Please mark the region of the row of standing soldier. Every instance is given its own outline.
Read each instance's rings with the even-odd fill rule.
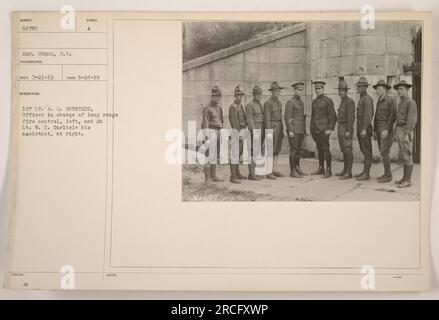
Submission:
[[[384,174],[376,180],[381,183],[393,181],[389,154],[395,135],[399,146],[399,155],[404,166],[402,179],[394,182],[401,188],[410,187],[413,168],[412,150],[413,146],[413,133],[417,120],[417,105],[408,95],[411,85],[403,80],[393,86],[400,98],[399,104],[387,92],[391,87],[381,79],[373,87],[379,96],[375,114],[372,97],[366,92],[370,85],[365,77],[361,77],[355,85],[360,96],[356,109],[355,103],[348,95],[349,88],[345,81],[340,81],[337,89],[341,99],[337,116],[332,99],[324,94],[325,81],[313,81],[316,97],[312,102],[310,133],[315,142],[318,154],[319,168],[310,175],[323,175],[324,179],[332,176],[331,166],[330,135],[338,123],[338,139],[344,162],[343,170],[335,175],[343,180],[352,178],[354,122],[357,118],[357,137],[364,160],[363,171],[355,176],[358,181],[369,180],[372,163],[372,136],[376,136],[384,168]],[[282,110],[282,104],[279,99],[282,88],[276,81],[270,86],[271,96],[263,105],[261,104],[262,90],[257,84],[253,88],[253,99],[244,108],[242,104],[244,93],[238,85],[234,91],[235,100],[229,108],[229,120],[232,129],[240,130],[249,129],[251,136],[251,143],[256,140],[254,136],[260,133],[264,136],[264,130],[272,128],[273,152],[273,170],[266,177],[271,180],[284,175],[278,171],[278,158],[284,135],[283,120],[285,124],[290,148],[289,161],[291,178],[302,178],[305,174],[300,167],[300,153],[306,130],[303,96],[304,82],[296,82],[292,86],[295,95],[286,103],[284,116]],[[219,104],[221,92],[218,86],[214,86],[211,93],[211,103],[203,109],[203,117],[201,128],[215,130],[217,133],[219,149],[219,132],[223,127],[224,122],[222,110]],[[216,174],[216,164],[208,164],[203,167],[206,181],[222,181]],[[241,175],[238,164],[230,163],[231,183],[239,183],[247,177]],[[249,170],[248,179],[258,181],[263,178],[255,174],[255,162],[253,152],[253,145],[251,145],[251,162],[248,166]],[[243,151],[243,141],[239,140],[239,157]]]

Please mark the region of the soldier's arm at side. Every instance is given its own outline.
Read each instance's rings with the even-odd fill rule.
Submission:
[[[238,121],[237,111],[234,105],[232,104],[229,108],[229,121],[232,129],[236,129],[239,130],[239,126]]]
[[[410,101],[407,114],[407,118],[406,127],[409,132],[411,132],[415,128],[417,121],[417,107],[416,102],[412,100],[413,101]]]
[[[265,102],[263,106],[264,112],[264,118],[265,128],[267,129],[271,129],[271,105],[268,101],[266,102]]]
[[[374,132],[377,132],[377,113],[375,113],[373,122],[373,126]],[[378,100],[377,103],[376,110],[379,110],[377,109],[378,107]]]
[[[373,114],[374,114],[373,101],[371,97],[369,96],[367,96],[364,100],[364,118],[363,125],[362,129],[364,130],[368,130],[367,129],[372,122]]]
[[[247,126],[249,130],[253,130],[254,129],[253,116],[253,108],[251,104],[249,104],[251,103],[247,104],[245,108],[246,120]]]
[[[353,126],[355,119],[355,102],[352,100],[350,100],[347,107],[347,127],[347,131],[351,131],[353,130]]]
[[[304,134],[307,135],[307,129],[306,120],[305,109],[303,109],[303,122],[304,130]]]
[[[205,106],[202,110],[202,116],[201,129],[207,129],[209,126],[209,121],[208,108],[206,107]]]
[[[205,141],[206,140],[209,140],[209,134],[207,130],[209,129],[209,111],[208,107],[204,107],[202,110],[202,116],[201,129],[206,131],[204,132],[203,132]]]
[[[224,121],[223,110],[221,107],[219,107],[220,115],[221,124],[224,125]]]
[[[391,107],[390,105],[391,110],[391,114],[389,118],[389,120],[387,124],[387,130],[390,131],[392,130],[397,117],[397,103],[396,99],[393,99],[392,97],[391,102]]]
[[[293,132],[293,127],[291,122],[293,113],[293,103],[290,101],[288,101],[285,107],[284,121],[288,132]]]
[[[337,119],[337,118],[333,101],[330,99],[328,99],[328,103],[327,105],[329,117],[329,128],[332,132],[334,130]]]
[[[245,126],[247,126],[247,122],[246,117],[245,109],[246,108],[242,107],[241,108],[243,114]]]

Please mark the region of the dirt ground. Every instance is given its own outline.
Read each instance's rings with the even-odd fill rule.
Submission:
[[[264,179],[260,181],[253,181],[243,180],[241,184],[233,184],[229,182],[230,172],[228,165],[219,165],[216,173],[224,182],[205,184],[201,165],[183,165],[182,174],[182,201],[413,201],[420,200],[420,166],[415,164],[412,177],[413,184],[410,188],[400,189],[392,182],[380,184],[375,179],[383,174],[383,163],[374,163],[371,170],[371,179],[367,181],[358,181],[354,178],[342,181],[333,175],[342,169],[344,163],[337,161],[333,161],[332,168],[333,174],[331,178],[325,179],[320,176],[305,176],[302,180],[289,177],[288,155],[280,155],[279,159],[280,171],[287,176],[272,180]],[[314,159],[302,159],[301,168],[306,174],[317,169],[318,161]],[[394,180],[400,180],[403,170],[401,165],[392,162],[392,172]],[[355,162],[353,168],[354,174],[362,171],[363,166],[362,162]],[[240,170],[243,175],[248,175],[247,165],[241,165]]]

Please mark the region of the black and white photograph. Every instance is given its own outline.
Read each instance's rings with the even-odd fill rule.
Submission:
[[[182,127],[185,137],[185,162],[182,167],[182,201],[420,201],[421,158],[422,21],[375,21],[373,26],[364,26],[361,21],[223,22],[183,22]]]
[[[110,5],[87,10],[72,6],[40,10],[9,7],[10,29],[2,30],[9,55],[0,60],[9,64],[9,74],[2,75],[8,101],[4,106],[8,142],[2,190],[2,235],[0,255],[0,298],[83,298],[96,292],[108,298],[158,296],[214,298],[234,297],[243,301],[249,297],[306,298],[437,298],[437,216],[435,190],[439,175],[435,167],[439,142],[435,126],[439,110],[433,106],[438,58],[435,11],[431,7],[379,6],[347,3],[305,8],[297,1],[282,9],[271,2],[262,7],[253,7],[229,7],[229,11],[206,6],[187,11],[110,10]],[[166,305],[166,318],[242,315],[252,304],[219,302],[222,307],[177,302]],[[264,315],[256,302],[254,316]]]

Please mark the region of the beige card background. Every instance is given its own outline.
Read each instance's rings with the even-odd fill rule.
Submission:
[[[421,13],[378,14],[378,19],[397,20],[424,20],[423,109],[422,202],[277,203],[185,203],[181,201],[181,171],[179,165],[169,165],[164,160],[166,131],[181,126],[181,20],[351,20],[359,18],[359,14],[275,13],[230,14],[180,13],[98,13],[108,19],[108,83],[79,89],[83,94],[74,94],[60,83],[51,89],[50,98],[59,103],[69,100],[76,102],[93,103],[103,112],[116,112],[120,116],[82,139],[17,139],[18,127],[14,127],[12,147],[15,192],[12,203],[8,271],[5,284],[12,288],[45,288],[59,288],[60,267],[67,264],[73,265],[77,274],[77,289],[261,290],[317,290],[352,291],[361,290],[361,265],[373,265],[377,271],[376,291],[425,290],[429,288],[429,217],[431,157],[430,151],[431,71],[430,15]],[[16,105],[40,101],[25,101],[14,95]],[[39,14],[41,19],[57,19],[53,14]],[[50,95],[41,87],[42,99]],[[15,107],[14,121],[20,121]],[[32,83],[19,85],[38,87]]]

